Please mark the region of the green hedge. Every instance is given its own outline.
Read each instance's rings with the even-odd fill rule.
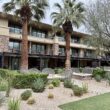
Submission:
[[[4,78],[5,80],[8,76],[12,76],[13,77],[12,81],[13,79],[12,84],[12,86],[15,88],[19,88],[17,89],[23,88],[21,89],[26,88],[31,88],[32,84],[34,81],[35,80],[39,78],[42,78],[46,84],[47,80],[47,76],[49,75],[45,74],[40,74],[42,73],[36,74],[29,73],[25,74],[27,73],[24,74],[17,71],[5,69],[0,69],[0,77]]]
[[[20,73],[17,71],[5,69],[0,69],[0,77],[5,78],[6,78],[10,75],[14,76],[15,75]]]
[[[103,68],[95,68],[93,71],[93,77],[97,76],[98,75],[102,77],[103,78],[104,78],[106,73]]]
[[[13,87],[16,88],[20,89],[21,88],[31,88],[32,87],[32,83],[39,78],[43,79],[46,84],[47,80],[47,76],[49,75],[45,74],[18,74],[16,75],[15,76],[13,82]]]

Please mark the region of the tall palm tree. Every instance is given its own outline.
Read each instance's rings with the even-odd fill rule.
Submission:
[[[71,35],[73,31],[73,26],[77,27],[78,28],[81,24],[82,23],[84,22],[84,12],[85,10],[83,6],[83,3],[79,2],[76,2],[76,0],[62,0],[63,4],[61,5],[58,3],[56,3],[54,4],[57,9],[57,12],[53,12],[52,11],[51,16],[53,20],[53,23],[54,25],[60,27],[58,26],[62,26],[63,30],[65,34],[66,46],[66,56],[65,67],[66,69],[70,69],[71,67],[71,63],[70,48],[70,43]]]
[[[21,54],[21,61],[20,70],[23,71],[23,72],[28,70],[28,26],[29,22],[32,18],[37,20],[38,21],[42,18],[46,17],[45,16],[45,15],[44,11],[47,6],[48,8],[48,4],[47,0],[12,0],[9,2],[4,4],[3,7],[4,11],[7,12],[14,12],[16,16],[17,14],[18,18],[19,16],[22,22],[22,39]]]

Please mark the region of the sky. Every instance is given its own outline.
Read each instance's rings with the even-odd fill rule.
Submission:
[[[47,9],[45,19],[44,19],[41,21],[48,24],[52,24],[52,21],[50,17],[51,12],[55,11],[54,4],[55,3],[61,3],[62,0],[49,0],[49,5],[51,6]],[[86,33],[86,30],[84,26],[83,25],[78,29],[74,28],[75,31],[83,32]],[[11,0],[0,0],[0,12],[2,10],[2,6],[4,2],[7,2]],[[96,1],[94,0],[77,0],[83,2],[86,6],[89,2],[90,1]]]

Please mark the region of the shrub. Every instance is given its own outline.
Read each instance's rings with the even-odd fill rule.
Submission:
[[[53,78],[52,83],[54,86],[55,87],[61,86],[60,85],[60,80],[58,79],[54,79]]]
[[[88,93],[88,85],[86,84],[82,84],[82,87],[83,93]]]
[[[73,90],[79,87],[78,85],[73,85],[72,88]]]
[[[13,87],[16,88],[20,89],[20,88],[24,89],[22,88],[31,88],[34,81],[40,78],[44,81],[45,84],[47,81],[47,76],[49,75],[45,74],[17,74],[14,79],[13,82]]]
[[[2,106],[2,105],[5,101],[5,97],[0,94],[0,106]]]
[[[20,101],[18,100],[12,99],[14,100],[9,100],[8,105],[8,110],[20,110]]]
[[[6,80],[2,79],[1,78],[0,85],[0,91],[6,91],[8,87],[8,82]]]
[[[80,74],[81,73],[83,72],[83,68],[81,66],[79,69]]]
[[[106,73],[106,77],[105,77],[107,80],[110,86],[110,73]]]
[[[93,77],[97,76],[95,75],[99,75],[103,78],[104,78],[106,73],[104,70],[104,69],[99,68],[95,68],[93,71]]]
[[[49,93],[48,96],[49,99],[53,99],[54,97],[55,96],[51,93]]]
[[[64,69],[60,68],[56,68],[54,69],[55,73],[56,74],[60,74],[64,72]]]
[[[94,77],[97,82],[101,82],[102,77],[101,76],[97,74],[95,77]]]
[[[32,92],[29,90],[24,91],[21,95],[21,99],[24,100],[28,100],[30,96],[31,97],[32,96]]]
[[[13,81],[14,77],[14,75],[8,74],[7,79],[6,79],[8,83],[6,93],[6,97],[9,97],[12,86]]]
[[[73,88],[73,92],[75,96],[82,96],[83,94],[83,89],[81,87],[77,86],[76,86]]]
[[[48,87],[49,89],[53,89],[54,87],[54,85],[53,84],[49,84]]]
[[[71,80],[67,80],[69,79],[65,80],[64,81],[64,87],[68,88],[72,88],[73,84],[72,84]]]
[[[32,85],[32,90],[35,92],[43,92],[45,88],[45,84],[43,80],[44,79],[38,78],[37,81],[36,79]]]
[[[15,74],[19,74],[19,72],[12,70],[4,69],[0,69],[0,77],[7,79],[6,78],[11,75],[12,76],[17,75]]]
[[[28,99],[27,104],[31,105],[36,103],[35,99],[31,97],[31,98]]]

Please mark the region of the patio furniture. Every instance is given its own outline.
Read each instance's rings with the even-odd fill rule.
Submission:
[[[73,72],[73,74],[72,74],[74,78],[82,80],[84,79],[88,80],[92,78],[92,74],[89,74],[85,73],[87,74],[83,73],[77,73]]]
[[[63,80],[72,78],[72,70],[71,69],[69,70],[64,70],[64,72],[60,74],[50,74],[48,75],[48,79],[58,79]]]
[[[41,71],[36,68],[32,68],[27,71],[30,73],[41,73]]]
[[[42,71],[42,73],[51,74],[55,74],[55,71],[51,68],[44,68]]]
[[[93,68],[87,68],[89,67],[85,68],[82,68],[82,72],[79,71],[79,68],[73,68],[73,73],[72,74],[74,78],[79,79],[91,79],[92,77]]]
[[[93,68],[90,68],[87,67],[83,68],[83,73],[86,74],[92,74],[93,72]]]
[[[77,73],[81,72],[79,70],[79,68],[71,68],[72,71]]]

